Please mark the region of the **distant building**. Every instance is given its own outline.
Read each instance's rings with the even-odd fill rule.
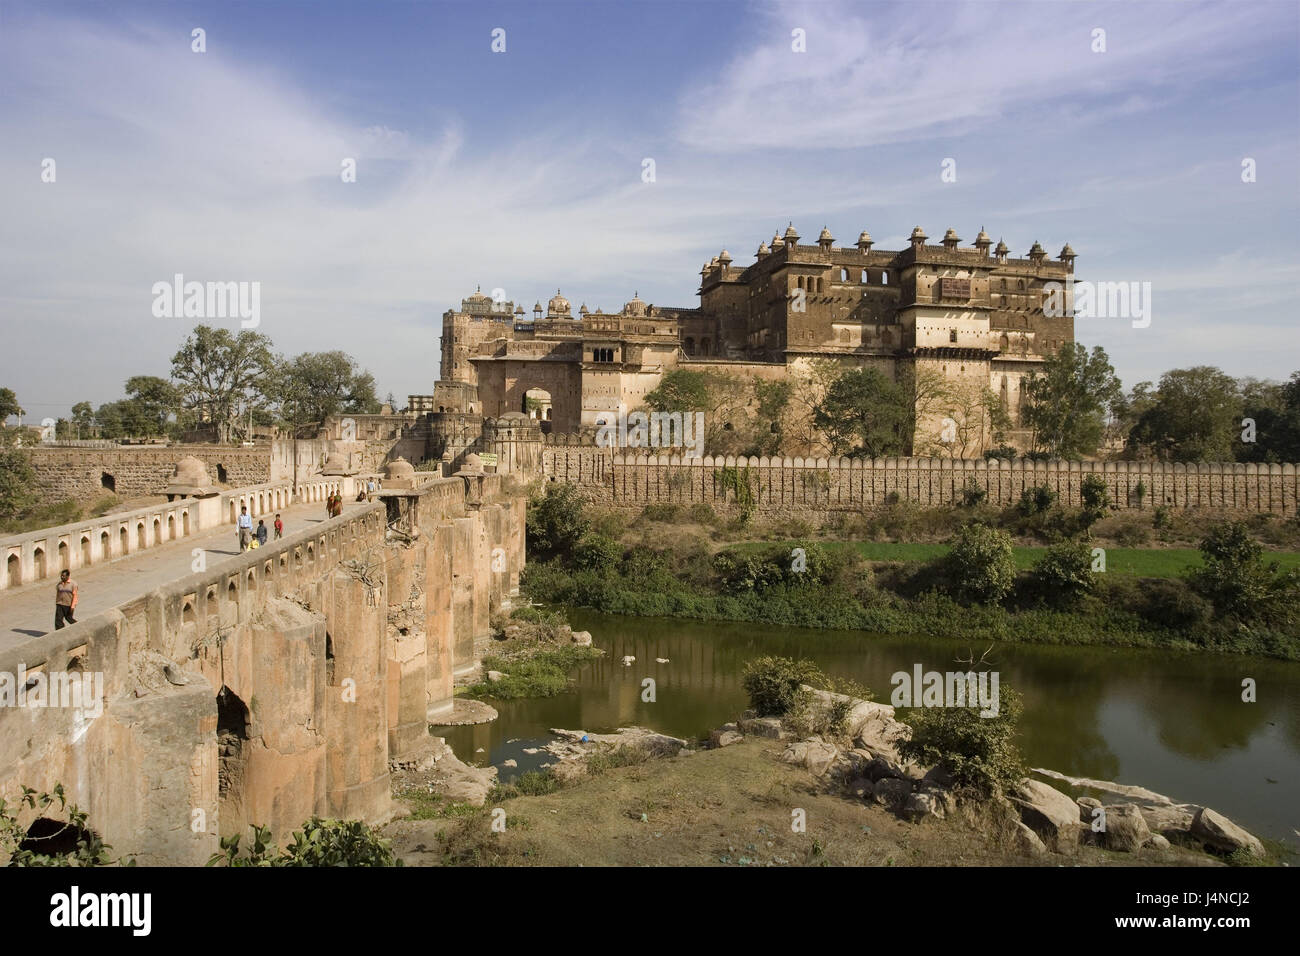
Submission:
[[[635,411],[667,372],[680,367],[776,381],[809,368],[816,359],[830,359],[848,368],[869,365],[897,381],[937,380],[991,392],[1014,423],[1008,438],[1023,446],[1028,434],[1019,429],[1022,380],[1073,337],[1073,314],[1044,315],[1044,284],[1073,278],[1075,254],[1067,243],[1053,262],[1036,241],[1024,259],[1013,259],[981,229],[972,246],[964,248],[951,228],[935,246],[918,226],[902,251],[877,250],[865,230],[852,247],[839,247],[824,227],[815,244],[802,243],[794,225],[758,246],[753,264],[739,268],[725,249],[700,269],[699,308],[654,306],[635,296],[617,312],[574,310],[559,291],[529,317],[522,307],[477,292],[443,315],[441,376],[432,396],[411,396],[411,410],[473,414],[493,418],[517,411],[537,420],[545,431],[572,432],[596,426],[621,407]],[[917,449],[943,441],[945,419],[965,414],[962,409],[929,403],[918,420],[913,442]],[[977,454],[989,443],[986,435],[960,453]]]

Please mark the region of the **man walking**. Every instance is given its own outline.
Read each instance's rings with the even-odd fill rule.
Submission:
[[[275,516],[274,525],[274,535],[275,539],[279,539],[283,537],[283,523],[280,515],[278,512]]]
[[[265,546],[268,536],[268,530],[263,520],[259,519],[258,526],[256,530],[256,537],[259,548]]]
[[[55,629],[61,629],[67,624],[76,622],[73,615],[78,599],[78,585],[70,579],[70,570],[65,569],[60,572],[60,579],[56,587],[56,600]]]
[[[239,547],[240,551],[248,550],[248,546],[252,536],[252,527],[251,516],[248,514],[246,506],[242,506],[240,515],[238,519]]]

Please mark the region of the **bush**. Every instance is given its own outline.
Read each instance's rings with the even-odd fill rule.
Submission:
[[[1026,772],[1019,753],[1013,742],[1018,721],[1023,709],[1019,695],[1001,686],[998,715],[982,718],[978,707],[936,707],[915,709],[901,719],[912,728],[911,738],[898,745],[899,754],[924,766],[938,765],[951,774],[956,785],[989,796],[1012,787],[1024,777]]]
[[[1220,615],[1233,615],[1243,620],[1271,617],[1280,608],[1284,617],[1290,617],[1290,611],[1283,606],[1295,589],[1294,576],[1280,574],[1276,562],[1264,564],[1262,546],[1251,537],[1245,523],[1230,521],[1213,526],[1199,544],[1204,566],[1189,570],[1187,577],[1190,587],[1210,601]]]
[[[962,503],[964,507],[976,507],[984,503],[987,498],[987,490],[983,487],[977,484],[972,478],[962,491]]]
[[[693,522],[711,526],[716,524],[718,520],[718,516],[711,506],[705,503],[697,503],[690,506],[687,512],[688,519]]]
[[[581,569],[609,570],[615,568],[623,558],[623,547],[616,541],[602,534],[589,533],[583,537],[574,550],[573,556],[575,565]]]
[[[801,692],[801,685],[821,680],[822,676],[818,667],[810,661],[776,656],[765,656],[746,663],[742,677],[742,684],[749,697],[750,703],[759,716],[783,716],[799,709],[806,701],[806,693]]]
[[[109,853],[111,846],[102,842],[87,826],[88,816],[74,804],[67,804],[63,786],[59,782],[51,792],[42,792],[23,786],[16,813],[11,810],[6,800],[0,797],[0,859],[6,859],[9,867],[94,867],[120,864],[130,866],[135,865],[132,859],[114,860]],[[43,818],[54,819],[67,815],[63,825],[52,833],[37,835],[29,834],[27,825],[18,818],[24,807],[39,812]]]
[[[677,520],[681,511],[681,506],[676,504],[652,504],[644,507],[640,517],[645,521],[671,523]]]
[[[1092,551],[1087,543],[1079,541],[1061,543],[1048,548],[1043,557],[1034,567],[1031,576],[1036,593],[1046,602],[1063,607],[1071,605],[1095,587],[1096,579],[1092,570]]]
[[[562,483],[548,485],[544,495],[529,501],[526,524],[529,557],[567,556],[588,531],[589,523],[584,513],[585,503],[576,486]]]
[[[970,524],[961,529],[953,541],[951,550],[942,560],[949,589],[954,596],[963,601],[981,603],[996,603],[1001,601],[1014,585],[1016,573],[1011,540],[1007,533],[984,525]]]
[[[1013,460],[1017,458],[1018,454],[1017,450],[1013,447],[1006,445],[1000,445],[994,448],[986,450],[983,454],[984,460]]]
[[[1026,517],[1045,513],[1050,509],[1056,498],[1056,493],[1045,484],[1024,489],[1021,494],[1018,505],[1019,512]]]
[[[1105,516],[1110,505],[1109,490],[1103,478],[1096,475],[1090,474],[1085,476],[1080,486],[1080,493],[1082,505],[1082,516],[1084,527],[1088,527]]]
[[[379,838],[377,830],[358,820],[330,820],[313,817],[293,834],[293,844],[280,851],[271,840],[271,831],[265,827],[253,827],[253,843],[244,856],[239,855],[240,835],[223,838],[220,842],[221,850],[209,859],[208,866],[314,867],[335,866],[358,867],[381,867],[400,866],[401,862],[392,853],[390,841]]]

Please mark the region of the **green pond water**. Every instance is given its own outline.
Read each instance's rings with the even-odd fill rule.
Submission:
[[[1021,693],[1025,708],[1018,744],[1029,766],[1049,768],[1069,775],[1140,785],[1178,800],[1212,807],[1256,833],[1295,844],[1300,823],[1300,664],[1228,656],[1160,651],[997,644],[987,657],[1003,685]],[[624,617],[572,610],[568,616],[575,630],[589,630],[606,655],[574,672],[573,690],[554,698],[491,702],[501,715],[493,724],[435,729],[464,761],[499,766],[502,781],[552,760],[545,752],[526,754],[551,740],[550,727],[601,733],[636,724],[691,740],[736,717],[748,704],[739,678],[747,660],[769,654],[811,658],[828,674],[850,676],[874,690],[876,700],[889,703],[892,674],[922,665],[926,671],[964,670],[955,658],[981,655],[988,645],[838,631]],[[1255,679],[1258,703],[1242,703],[1242,680]],[[642,680],[648,676],[656,681],[656,701],[642,702]],[[620,663],[625,654],[637,658],[630,667]],[[516,760],[518,769],[501,767],[506,759]]]

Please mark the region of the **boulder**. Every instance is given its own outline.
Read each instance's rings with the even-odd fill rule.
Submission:
[[[1193,811],[1180,807],[1161,805],[1153,806],[1145,805],[1138,808],[1151,832],[1166,833],[1184,833],[1190,831],[1194,817]]]
[[[923,792],[930,794],[937,802],[944,816],[950,815],[956,811],[957,807],[957,797],[952,791],[948,789],[926,788]]]
[[[1090,827],[1095,818],[1093,811],[1101,806],[1100,800],[1090,797],[1079,797],[1076,802],[1080,810],[1080,821]]]
[[[1106,849],[1124,852],[1135,852],[1150,839],[1151,835],[1148,827],[1138,807],[1132,804],[1120,804],[1104,807],[1104,828],[1099,834],[1102,844]]]
[[[1029,855],[1043,855],[1048,852],[1046,847],[1035,831],[1022,822],[1018,822],[1016,826],[1015,837],[1015,846],[1018,852]]]
[[[873,789],[873,796],[875,801],[892,811],[897,811],[903,807],[912,792],[912,782],[895,778],[885,778],[876,782]]]
[[[1010,799],[1020,810],[1022,821],[1038,834],[1046,847],[1057,853],[1071,854],[1076,852],[1083,827],[1080,821],[1078,805],[1070,797],[1039,781],[1025,778],[1009,794]]]
[[[936,789],[948,789],[952,787],[954,782],[951,773],[938,764],[922,776],[921,782],[924,787]]]
[[[1254,856],[1264,856],[1264,848],[1258,839],[1241,827],[1209,808],[1201,808],[1194,817],[1190,829],[1193,836],[1214,848],[1226,852],[1232,852],[1243,849]]]
[[[782,735],[782,727],[780,718],[774,717],[754,717],[752,718],[743,718],[739,723],[739,729],[743,734],[774,739],[779,739]]]
[[[1171,849],[1171,844],[1169,840],[1162,835],[1158,834],[1153,834],[1150,838],[1148,844],[1153,849],[1162,851]]]
[[[833,746],[816,739],[792,743],[781,756],[784,761],[805,767],[816,776],[821,776],[828,772],[839,751]]]
[[[565,643],[571,641],[573,634],[571,626],[567,624],[563,624],[556,627],[554,633],[555,641]]]
[[[575,645],[587,647],[592,646],[592,635],[586,631],[578,631],[572,633],[572,641]]]
[[[894,719],[894,710],[891,706],[869,702],[863,702],[856,706],[851,714],[851,722],[857,723],[852,732],[854,737],[860,746],[870,750],[875,754],[897,761],[897,744],[910,735],[910,728]]]
[[[722,748],[739,742],[743,740],[743,735],[735,731],[725,731],[717,735],[713,742],[715,747]]]
[[[928,818],[943,819],[945,815],[944,808],[934,793],[928,792],[917,792],[909,795],[903,805],[902,816],[912,822],[920,822]]]
[[[711,731],[710,736],[710,745],[716,747],[725,745],[719,743],[721,737],[725,734],[732,733],[738,738],[740,737],[738,724],[734,722],[729,722]],[[728,743],[735,743],[734,739]]]
[[[494,670],[489,670],[486,675],[488,682],[495,683],[504,679],[507,675],[502,672]]]
[[[874,782],[887,778],[902,779],[904,775],[902,767],[897,763],[882,756],[876,755],[867,765],[864,769],[864,774]]]

